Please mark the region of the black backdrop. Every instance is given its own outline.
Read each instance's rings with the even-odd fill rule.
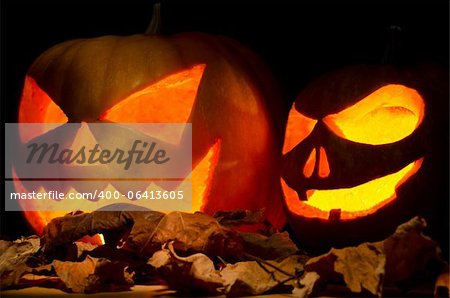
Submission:
[[[262,56],[284,86],[287,95],[283,104],[287,107],[294,100],[297,93],[309,82],[325,72],[353,63],[380,62],[385,51],[386,29],[390,24],[402,26],[402,51],[400,57],[406,62],[424,61],[438,63],[448,68],[449,58],[449,1],[266,1],[224,1],[162,0],[163,34],[187,31],[199,31],[231,36],[250,47]],[[69,39],[93,37],[104,35],[126,35],[144,32],[150,20],[153,1],[39,1],[7,0],[1,2],[1,112],[3,122],[16,122],[17,110],[23,80],[27,69],[36,57],[50,46]],[[1,212],[1,237],[14,238],[29,232],[18,212]],[[442,128],[442,133],[448,136],[448,126]],[[448,170],[445,176],[448,182]]]

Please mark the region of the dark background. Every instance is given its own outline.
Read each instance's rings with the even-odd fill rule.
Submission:
[[[331,70],[355,63],[374,63],[381,62],[386,46],[387,35],[386,30],[389,25],[399,25],[402,29],[400,58],[404,63],[433,62],[448,68],[449,58],[449,1],[241,1],[216,1],[168,0],[162,2],[163,34],[187,31],[198,31],[231,36],[260,54],[285,88],[286,97],[283,103],[287,108],[300,90],[313,79]],[[95,37],[103,35],[128,35],[144,32],[150,20],[153,1],[54,1],[39,1],[7,0],[1,2],[1,113],[3,122],[16,122],[18,104],[24,77],[27,69],[39,54],[51,46],[69,39]],[[1,212],[1,238],[14,239],[30,232],[18,212]],[[448,137],[448,125],[442,128],[442,133]],[[448,171],[443,174],[443,181],[448,181]],[[448,153],[448,141],[442,143],[446,148]]]

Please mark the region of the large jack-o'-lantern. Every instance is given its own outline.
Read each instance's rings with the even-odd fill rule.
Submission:
[[[19,122],[45,122],[54,123],[75,122],[99,122],[192,123],[193,135],[192,177],[193,181],[193,210],[200,210],[212,214],[217,210],[266,208],[267,219],[276,227],[281,227],[284,222],[281,199],[277,200],[277,168],[282,137],[273,120],[278,111],[279,94],[272,77],[259,59],[248,49],[229,38],[198,33],[184,33],[171,36],[150,35],[112,36],[68,41],[55,46],[46,51],[33,63],[28,72],[20,105]],[[24,212],[28,220],[39,233],[49,220],[59,214],[48,212]]]
[[[315,81],[300,93],[290,111],[287,124],[283,152],[282,186],[291,227],[305,248],[321,250],[334,246],[341,246],[367,240],[376,240],[388,235],[400,223],[415,215],[422,214],[436,216],[437,200],[446,200],[445,191],[442,186],[440,195],[429,189],[433,184],[444,184],[436,165],[439,147],[435,131],[439,130],[440,120],[444,118],[439,110],[446,108],[445,74],[429,66],[422,66],[412,69],[389,66],[370,66],[360,65],[333,72]]]

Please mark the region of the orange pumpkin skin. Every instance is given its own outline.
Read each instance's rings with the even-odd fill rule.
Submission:
[[[193,169],[199,164],[215,144],[220,147],[215,153],[213,169],[209,174],[198,209],[210,214],[220,210],[265,208],[268,220],[277,228],[283,227],[285,221],[278,183],[280,152],[282,141],[282,126],[276,123],[275,119],[281,119],[280,93],[272,76],[260,60],[248,49],[227,37],[216,37],[199,33],[185,33],[171,36],[136,35],[123,37],[113,36],[68,41],[55,46],[43,53],[30,67],[28,75],[66,115],[69,121],[76,122],[108,121],[106,112],[134,93],[176,74],[200,66],[203,70],[191,111],[183,122],[193,122]],[[114,122],[154,122],[151,116],[180,109],[177,102],[171,103],[171,99],[161,98],[166,104],[163,110],[151,110],[151,105],[138,107],[135,116],[121,116],[116,112]],[[39,98],[23,98],[19,113],[19,122],[46,122],[45,115],[35,116],[40,107]],[[39,230],[52,215],[43,215],[38,212],[24,212],[31,225]],[[178,122],[169,117],[166,122]],[[155,122],[164,122],[163,118]],[[148,115],[142,114],[146,109]]]
[[[423,215],[430,225],[430,232],[444,244],[448,241],[448,188],[444,187],[446,179],[441,173],[446,173],[444,165],[448,165],[448,158],[443,154],[442,141],[442,129],[448,105],[448,72],[436,66],[426,65],[405,68],[405,67],[357,65],[333,72],[320,78],[305,88],[296,99],[293,108],[304,116],[315,120],[296,142],[286,133],[282,175],[282,180],[285,203],[289,224],[301,247],[318,252],[326,251],[331,247],[339,247],[358,244],[364,241],[375,241],[380,240],[392,233],[398,225],[416,215]],[[407,87],[416,91],[424,105],[418,108],[423,112],[423,116],[412,132],[390,142],[369,144],[348,139],[341,127],[333,130],[326,124],[331,115],[340,115],[385,86],[395,86]],[[308,208],[302,210],[305,201],[299,202],[303,194],[311,200],[315,191],[307,192],[312,189],[329,191],[331,200],[338,195],[336,190],[344,193],[349,189],[390,175],[413,163],[415,168],[409,173],[395,181],[394,195],[384,202],[363,211],[345,211],[347,207],[339,207],[339,201],[330,204],[337,204],[332,212],[325,211],[327,216],[311,213]],[[309,153],[313,148],[317,149],[316,167],[305,178],[305,171]],[[321,175],[322,151],[319,155],[319,148],[325,152],[328,171]],[[367,131],[366,140],[372,133],[368,128],[358,127]],[[375,127],[386,128],[385,121]],[[357,194],[361,198],[364,194],[361,189]],[[388,107],[396,110],[404,107]],[[364,121],[357,125],[367,125]]]

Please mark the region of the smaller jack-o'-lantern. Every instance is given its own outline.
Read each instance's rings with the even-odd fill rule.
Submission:
[[[421,66],[414,69],[396,68],[392,66],[371,66],[359,65],[335,72],[317,80],[300,93],[290,111],[286,129],[282,175],[281,181],[285,198],[285,203],[291,227],[304,247],[312,249],[326,249],[332,246],[341,246],[367,240],[376,240],[391,233],[396,225],[436,205],[427,197],[426,184],[429,180],[419,174],[424,166],[430,172],[433,147],[432,122],[439,119],[436,106],[442,105],[445,89],[441,83],[445,77],[430,66]]]

